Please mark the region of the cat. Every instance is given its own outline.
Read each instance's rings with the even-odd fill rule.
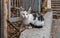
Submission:
[[[30,24],[32,27],[37,28],[42,28],[44,24],[44,17],[38,13],[30,13],[31,11],[31,6],[28,11],[24,10],[21,8],[23,7],[19,8],[23,10],[20,11],[20,14],[21,18],[22,16],[23,24],[28,25]]]

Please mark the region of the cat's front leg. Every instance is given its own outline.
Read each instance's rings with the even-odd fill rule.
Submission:
[[[30,25],[31,24],[25,26],[26,29],[31,29],[33,27]]]

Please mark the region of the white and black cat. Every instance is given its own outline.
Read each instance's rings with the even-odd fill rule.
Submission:
[[[24,10],[25,9],[21,7],[20,10],[21,8],[20,15],[22,17],[23,21],[24,24],[27,25],[31,24],[32,27],[37,28],[42,28],[44,25],[44,17],[41,15],[37,13],[30,13],[31,11],[31,6],[28,11]]]

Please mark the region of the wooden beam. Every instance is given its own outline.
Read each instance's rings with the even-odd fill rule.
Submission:
[[[20,9],[20,7],[15,7],[11,6],[11,8]]]
[[[4,0],[4,37],[7,38],[7,20],[8,16],[7,18],[8,12],[8,0]]]

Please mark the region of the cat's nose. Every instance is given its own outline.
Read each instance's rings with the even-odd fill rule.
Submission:
[[[27,16],[23,17],[26,18],[27,18]]]
[[[25,16],[24,18],[26,18]]]
[[[27,18],[26,16],[25,18]]]

